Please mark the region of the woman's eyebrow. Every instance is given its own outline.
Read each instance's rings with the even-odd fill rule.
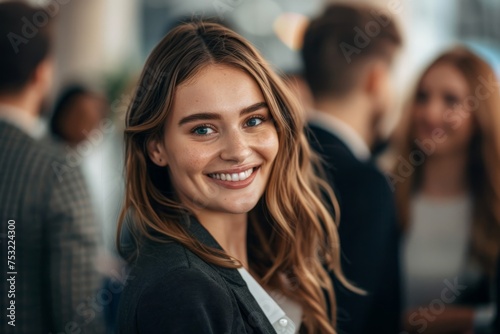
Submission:
[[[205,112],[200,112],[202,113],[197,113],[184,117],[179,121],[178,125],[181,126],[187,123],[202,120],[218,120],[223,119],[221,115],[217,113]],[[258,102],[242,109],[240,112],[240,116],[250,113],[263,108],[267,108],[267,102]]]
[[[267,108],[267,103],[265,102],[258,102],[241,110],[240,112],[240,116],[250,113],[263,108]]]
[[[219,120],[222,118],[220,114],[203,112],[204,113],[198,113],[187,116],[183,118],[179,121],[179,126],[181,126],[187,123],[202,120]]]

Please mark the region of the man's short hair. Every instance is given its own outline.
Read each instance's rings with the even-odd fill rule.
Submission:
[[[50,52],[51,46],[51,20],[49,15],[41,8],[37,8],[29,5],[23,2],[15,1],[10,1],[6,2],[0,2],[0,93],[10,93],[17,92],[23,89],[29,81],[39,64],[47,57]]]
[[[373,7],[361,5],[355,6],[344,4],[330,4],[320,17],[313,19],[306,31],[302,51],[302,56],[304,68],[304,76],[310,87],[315,98],[327,96],[340,97],[347,95],[356,85],[368,60],[378,58],[384,58],[391,62],[397,46],[402,45],[402,38],[392,18]]]

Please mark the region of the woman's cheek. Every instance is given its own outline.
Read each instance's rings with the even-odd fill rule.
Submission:
[[[256,148],[265,151],[266,155],[274,157],[277,153],[279,146],[279,140],[277,132],[274,126],[269,126],[264,129],[257,135],[257,139]]]

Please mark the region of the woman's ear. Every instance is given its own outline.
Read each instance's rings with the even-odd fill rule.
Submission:
[[[164,147],[160,141],[156,139],[152,139],[148,141],[147,146],[148,154],[151,160],[157,165],[161,167],[164,167],[168,165],[167,156]]]

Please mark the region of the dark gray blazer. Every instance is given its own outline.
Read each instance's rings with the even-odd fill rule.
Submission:
[[[244,281],[236,269],[228,269],[209,264],[176,242],[156,243],[147,240],[141,247],[138,258],[134,263],[121,298],[118,314],[118,333],[124,334],[183,333],[212,334],[276,333],[272,326],[248,289]],[[217,242],[197,220],[192,219],[186,225],[191,234],[202,243],[207,246],[221,249]]]
[[[69,332],[90,333],[102,333],[104,328],[100,321],[103,309],[97,300],[103,300],[97,293],[101,280],[95,269],[96,255],[100,237],[98,226],[93,218],[88,192],[82,175],[78,167],[68,167],[64,155],[36,141],[19,129],[0,119],[0,255],[2,263],[0,277],[0,307],[1,311],[0,333],[65,333]],[[15,327],[9,325],[6,310],[11,300],[15,301]],[[16,272],[13,287],[5,281],[12,276],[6,272]],[[8,228],[8,220],[13,220],[14,230]],[[7,256],[11,257],[11,263],[7,267]]]

